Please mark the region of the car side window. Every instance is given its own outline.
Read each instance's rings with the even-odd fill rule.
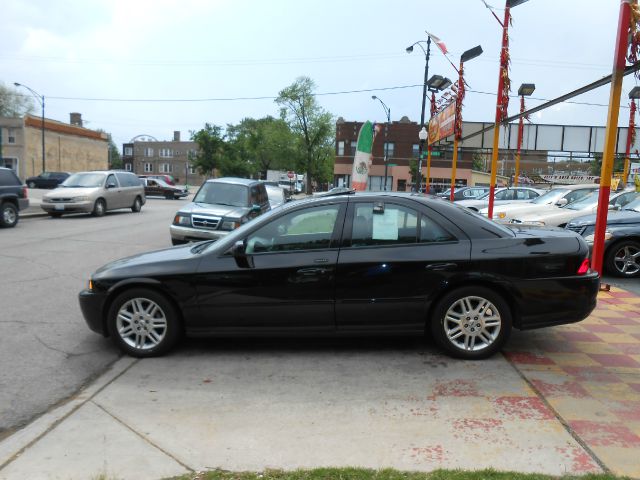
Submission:
[[[581,189],[579,190],[575,190],[568,193],[565,197],[567,199],[567,203],[571,203],[575,201],[580,199],[588,194],[589,194],[594,190],[588,189]]]
[[[382,206],[372,203],[361,203],[356,205],[354,218],[352,223],[351,246],[356,247],[380,245],[408,244],[417,242],[417,235],[418,215],[416,211],[402,206],[388,203]]]
[[[330,247],[332,237],[339,211],[339,205],[325,205],[292,212],[270,222],[253,233],[247,238],[245,251],[249,254],[258,253],[295,251],[304,250],[325,249]]]
[[[539,193],[535,191],[531,190],[527,190],[528,199],[534,199],[538,197],[539,195]]]
[[[419,243],[430,243],[451,241],[455,241],[456,238],[435,222],[422,213],[420,221],[420,230]]]
[[[494,199],[497,200],[506,200],[505,195],[507,191],[508,190],[503,190],[498,192],[494,195]]]
[[[109,187],[117,187],[118,185],[115,175],[111,174],[107,177],[106,186]]]

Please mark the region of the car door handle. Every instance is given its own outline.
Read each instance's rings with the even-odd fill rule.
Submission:
[[[430,264],[426,266],[425,265],[425,270],[434,270],[436,271],[449,270],[453,269],[457,267],[457,263],[433,263],[435,264]]]
[[[324,258],[316,258],[318,259],[314,259],[314,263],[328,263],[328,259]]]
[[[329,270],[330,269],[322,268],[303,268],[305,269],[300,269],[296,272],[298,275],[307,276],[321,275],[326,274]]]

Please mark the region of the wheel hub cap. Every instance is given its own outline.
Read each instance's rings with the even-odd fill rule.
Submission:
[[[446,335],[450,342],[460,349],[470,351],[477,351],[482,350],[493,344],[499,334],[501,327],[501,319],[497,308],[489,301],[481,297],[469,296],[458,300],[450,306],[445,315],[444,326]]]
[[[166,334],[167,326],[167,320],[165,315],[160,306],[151,300],[144,298],[134,298],[122,305],[117,315],[116,325],[117,331],[123,341],[131,347],[142,350],[147,350],[156,346],[163,340]]]

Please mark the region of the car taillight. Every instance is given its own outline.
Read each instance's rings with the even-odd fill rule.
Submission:
[[[589,259],[585,258],[578,269],[577,274],[578,275],[584,275],[589,272],[590,266]]]
[[[23,192],[23,198],[28,198],[28,190],[26,186],[23,186],[22,190]]]

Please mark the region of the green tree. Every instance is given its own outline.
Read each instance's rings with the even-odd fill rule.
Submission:
[[[34,108],[33,98],[31,96],[24,94],[16,89],[0,84],[0,117],[21,117],[26,114],[33,112]]]
[[[97,129],[98,132],[106,134],[108,141],[108,160],[109,168],[118,169],[123,169],[123,163],[118,149],[113,139],[111,134],[101,129]]]
[[[191,131],[191,140],[198,144],[198,150],[191,163],[198,171],[202,175],[215,177],[215,170],[220,168],[226,153],[227,149],[221,127],[207,123],[206,122],[204,128],[197,131]]]
[[[233,151],[233,155],[237,161],[247,165],[252,174],[259,173],[264,177],[268,169],[279,170],[295,170],[300,156],[296,137],[291,130],[288,124],[283,120],[269,116],[260,119],[246,118],[236,125],[227,125],[228,142]]]
[[[472,170],[483,172],[485,171],[486,159],[486,155],[482,153],[478,152],[474,152],[472,156]]]
[[[301,166],[306,173],[307,193],[311,192],[311,186],[312,180],[323,181],[318,175],[325,175],[329,166],[334,159],[333,150],[326,147],[332,145],[335,135],[335,130],[331,114],[325,111],[319,104],[314,94],[315,84],[309,77],[299,77],[293,84],[280,91],[276,102],[281,108],[280,117],[287,122],[298,139],[302,153]]]
[[[594,153],[594,159],[591,161],[589,171],[590,174],[596,176],[600,176],[602,167],[602,153]],[[622,172],[624,169],[624,156],[615,156],[614,161],[613,172]]]

